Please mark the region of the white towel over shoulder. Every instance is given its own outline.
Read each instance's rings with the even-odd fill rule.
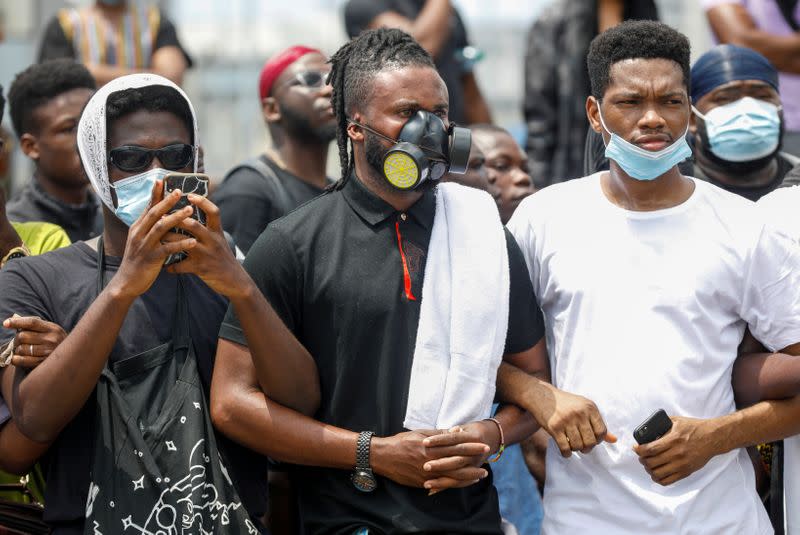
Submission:
[[[408,401],[404,425],[408,429],[447,429],[453,426],[489,417],[495,391],[496,374],[503,355],[508,324],[510,275],[505,235],[495,202],[486,192],[452,183],[442,183],[437,188],[435,215],[425,268],[419,323],[410,380]]]

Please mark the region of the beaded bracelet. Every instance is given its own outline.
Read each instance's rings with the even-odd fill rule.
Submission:
[[[504,434],[502,426],[497,419],[492,417],[485,419],[493,422],[497,425],[500,435],[500,444],[497,452],[491,457],[487,461],[491,463],[497,462],[501,457],[505,449],[505,445]]]

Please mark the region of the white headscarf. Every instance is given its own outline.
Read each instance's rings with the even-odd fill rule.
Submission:
[[[109,95],[122,90],[152,86],[165,86],[176,90],[186,102],[192,116],[193,126],[194,169],[197,173],[199,139],[196,115],[190,100],[181,88],[164,77],[154,74],[132,74],[115,79],[103,86],[91,97],[82,114],[78,125],[77,136],[78,149],[84,169],[95,191],[107,207],[113,212],[115,208],[111,196],[106,143],[107,136],[106,127],[106,106]]]

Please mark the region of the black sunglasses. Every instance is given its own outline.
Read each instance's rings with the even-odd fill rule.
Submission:
[[[150,149],[134,146],[124,146],[112,149],[109,153],[108,163],[112,164],[122,171],[131,172],[141,171],[147,168],[152,162],[156,155],[165,169],[174,171],[186,168],[194,159],[194,149],[192,145],[184,144],[175,144],[157,149]]]
[[[282,86],[291,85],[300,85],[311,88],[320,88],[326,85],[326,80],[329,72],[317,71],[304,71],[296,74],[290,79],[283,83]]]

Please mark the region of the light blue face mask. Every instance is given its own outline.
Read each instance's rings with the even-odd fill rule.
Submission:
[[[781,130],[780,108],[768,102],[750,97],[744,97],[733,102],[714,108],[704,115],[693,107],[694,113],[704,121],[709,145],[708,149],[715,155],[724,160],[734,162],[742,162],[756,160],[774,153],[779,146]]]
[[[628,142],[610,131],[606,126],[600,112],[598,103],[598,112],[603,128],[610,134],[611,138],[605,149],[605,155],[608,159],[613,160],[632,178],[643,181],[648,181],[656,179],[684,160],[692,156],[692,152],[686,140],[686,135],[688,131],[688,123],[686,129],[679,139],[663,149],[658,151],[650,151]]]
[[[129,227],[140,217],[147,207],[150,201],[154,184],[172,172],[161,168],[155,168],[142,173],[124,179],[111,184],[111,188],[116,189],[117,207],[114,214]]]

